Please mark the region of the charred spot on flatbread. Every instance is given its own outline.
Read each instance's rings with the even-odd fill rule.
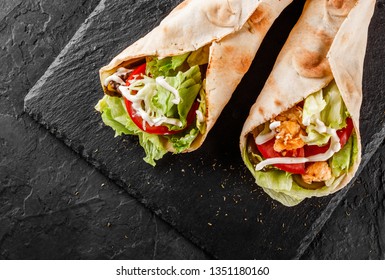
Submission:
[[[228,27],[232,27],[236,26],[240,16],[240,6],[239,1],[227,1],[227,5],[224,5],[222,1],[215,0],[217,1],[210,0],[211,4],[207,6],[206,11],[206,16],[209,21],[215,25],[219,26]]]
[[[296,70],[300,76],[308,78],[321,78],[331,74],[330,65],[326,57],[320,53],[315,51],[311,51],[300,48],[298,49],[293,57],[293,65]]]
[[[268,29],[270,25],[269,16],[270,11],[268,6],[262,3],[258,8],[252,15],[249,20],[249,24],[253,26],[253,27],[257,29],[266,30]]]
[[[354,6],[356,4],[357,0],[328,0],[326,3],[326,7],[328,11],[329,15],[334,16],[342,17],[346,17],[347,15]]]
[[[275,100],[274,103],[277,107],[282,107],[283,105],[283,103],[279,100]]]
[[[328,52],[333,41],[333,37],[326,31],[322,29],[316,29],[311,31],[316,35],[312,39],[308,39],[303,41],[301,45],[297,47],[294,51],[292,61],[295,69],[299,75],[308,78],[322,78],[327,76],[331,74],[330,64],[326,56]]]

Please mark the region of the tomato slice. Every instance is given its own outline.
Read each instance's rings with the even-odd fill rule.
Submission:
[[[194,102],[187,116],[186,121],[187,119],[187,124],[186,128],[179,130],[169,130],[167,126],[159,125],[161,126],[152,126],[143,120],[142,118],[135,110],[132,106],[132,102],[128,100],[125,96],[124,99],[127,111],[133,121],[138,128],[147,133],[159,135],[169,135],[176,134],[182,131],[187,128],[191,124],[192,124],[195,118],[195,113],[197,109],[198,111],[199,106],[199,102],[197,101]],[[136,75],[136,80],[143,78],[143,74],[145,74],[146,64],[144,63],[133,70],[128,77],[126,81],[126,86],[130,86],[130,80],[134,80]],[[134,91],[133,94],[137,94]]]
[[[353,129],[353,122],[351,118],[347,118],[346,120],[347,126],[337,131],[337,134],[340,139],[341,148],[346,144],[352,133]]]
[[[304,148],[300,148],[292,151],[287,151],[286,155],[284,157],[281,153],[274,151],[274,146],[275,138],[274,138],[263,144],[257,146],[258,149],[264,158],[269,159],[267,158],[288,157],[304,157],[305,153],[304,152]],[[298,164],[274,164],[274,166],[284,171],[291,172],[289,173],[296,174],[304,174],[305,172],[305,163],[302,163]]]
[[[340,140],[341,148],[344,147],[352,133],[353,129],[353,123],[351,118],[347,118],[346,120],[347,126],[339,130],[337,130],[337,134]],[[329,149],[330,145],[330,141],[325,145],[320,147],[316,145],[310,145],[312,146],[307,145],[303,148],[305,148],[305,153],[306,157],[324,153]]]
[[[132,71],[129,75],[126,80],[126,85],[129,86],[131,80],[135,79],[135,76],[137,76],[136,79],[143,79],[143,76],[141,75],[145,74],[146,67],[146,63],[143,63]]]

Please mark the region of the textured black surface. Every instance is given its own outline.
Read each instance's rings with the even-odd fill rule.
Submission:
[[[51,134],[23,113],[23,100],[28,91],[42,75],[88,15],[100,0],[69,1],[55,0],[33,0],[29,1],[1,0],[0,5],[0,172],[0,259],[206,259],[206,255],[121,189],[98,172]]]
[[[101,91],[97,77],[97,70],[121,50],[154,27],[159,21],[178,1],[139,1],[134,3],[128,11],[120,1],[102,1],[97,10],[80,29],[67,47],[33,89],[26,101],[26,109],[36,119],[118,184],[189,238],[215,256],[221,258],[287,258],[300,257],[327,220],[349,188],[332,197],[308,200],[295,208],[286,208],[273,202],[253,184],[253,180],[244,167],[240,158],[237,144],[241,127],[254,97],[249,95],[250,89],[260,90],[272,64],[273,59],[298,15],[302,2],[298,1],[282,15],[268,36],[249,72],[244,79],[202,148],[193,154],[166,157],[154,168],[148,166],[141,160],[143,153],[134,137],[113,138],[113,132],[102,125],[100,118],[92,107],[101,96]],[[367,60],[365,66],[363,116],[361,122],[364,148],[363,167],[382,141],[384,136],[384,87],[383,66],[377,64],[384,56],[384,40],[383,24],[384,7],[382,2],[377,4],[377,12],[370,31]],[[233,128],[229,134],[228,126]],[[253,73],[258,73],[257,80]]]
[[[147,209],[142,206],[134,199],[82,160],[65,146],[28,118],[17,120],[11,117],[2,117],[0,121],[1,162],[0,167],[0,259],[169,259],[185,259],[206,258],[205,254],[193,246]],[[12,153],[12,157],[6,155]]]

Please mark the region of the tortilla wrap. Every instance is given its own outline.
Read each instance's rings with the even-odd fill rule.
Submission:
[[[357,170],[361,159],[361,144],[359,128],[360,107],[362,102],[362,87],[363,65],[366,48],[368,27],[374,11],[375,0],[347,0],[343,1],[317,0],[307,0],[302,15],[291,32],[276,61],[272,71],[255,103],[252,107],[249,115],[244,124],[240,139],[240,147],[244,161],[246,155],[245,151],[248,134],[257,127],[297,104],[311,94],[316,92],[325,87],[334,79],[352,119],[358,142],[358,157],[354,164],[339,183],[332,188],[325,188],[298,193],[292,190],[282,193],[269,189],[264,189],[271,197],[288,206],[297,204],[306,197],[317,196],[324,196],[336,192],[348,184]],[[288,201],[292,196],[295,201]]]
[[[135,62],[149,56],[166,57],[178,55],[197,50],[203,46],[210,45],[208,66],[206,74],[206,129],[204,134],[199,134],[190,147],[185,152],[192,151],[200,147],[207,135],[242,78],[249,68],[254,57],[266,33],[281,12],[293,0],[186,0],[174,9],[156,28],[120,53],[106,66],[100,69],[100,78],[104,91],[106,91],[103,81],[120,67],[126,67]],[[171,144],[165,140],[163,144],[168,151],[175,152]]]

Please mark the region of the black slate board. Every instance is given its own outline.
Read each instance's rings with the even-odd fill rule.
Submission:
[[[239,134],[250,107],[261,89],[279,51],[302,9],[303,1],[296,1],[284,11],[268,34],[250,70],[241,83],[202,147],[194,153],[183,155],[168,155],[153,168],[142,161],[144,154],[135,137],[113,138],[114,132],[102,124],[99,114],[92,108],[102,95],[97,70],[123,49],[151,30],[179,1],[136,1],[127,9],[127,3],[115,0],[101,3],[41,79],[30,92],[25,101],[25,109],[34,118],[114,181],[199,246],[217,258],[250,259],[275,259],[298,258],[304,251],[346,193],[348,188],[333,196],[307,200],[295,208],[287,208],[273,201],[256,186],[252,177],[243,165],[238,148]],[[364,150],[361,170],[384,138],[385,134],[384,114],[385,110],[383,64],[385,58],[383,25],[385,12],[383,0],[377,4],[376,13],[371,25],[365,66],[364,85],[364,99],[361,124]]]

